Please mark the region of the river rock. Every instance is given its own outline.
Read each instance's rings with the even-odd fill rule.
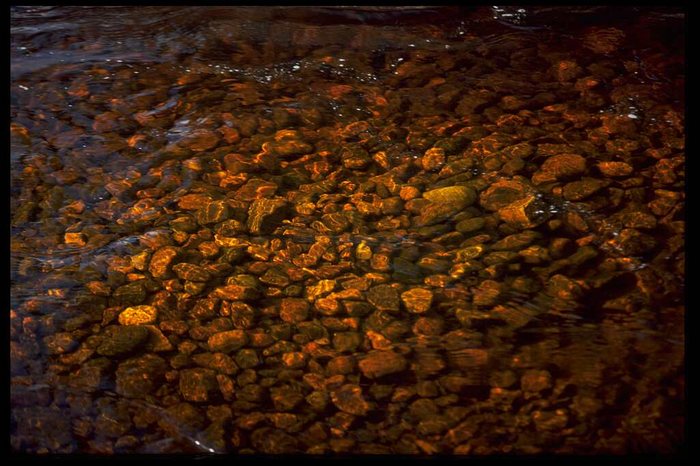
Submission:
[[[408,290],[401,294],[401,299],[407,311],[416,314],[427,312],[431,307],[433,299],[433,294],[430,290],[422,288],[415,288]]]
[[[372,288],[367,292],[367,300],[379,310],[390,311],[398,311],[400,306],[399,292],[394,287],[385,284],[383,285],[379,285]]]
[[[531,189],[523,182],[518,180],[500,180],[491,184],[486,190],[481,193],[479,202],[482,207],[490,211],[497,211],[517,201],[529,197]]]
[[[209,225],[218,223],[228,219],[230,214],[230,209],[227,203],[222,200],[217,200],[209,203],[197,211],[197,222],[201,225]]]
[[[353,415],[360,416],[366,415],[370,408],[369,404],[364,398],[362,394],[362,390],[360,386],[351,384],[346,384],[331,392],[331,400],[336,407],[342,411]]]
[[[597,165],[598,170],[606,177],[625,177],[631,175],[633,171],[633,167],[625,162],[613,161],[609,161],[607,162],[599,162]]]
[[[570,179],[578,176],[584,173],[586,169],[586,159],[578,154],[558,154],[552,156],[545,160],[541,166],[539,171],[533,175],[532,180],[534,184],[540,184],[560,180]]]
[[[143,397],[153,392],[162,382],[167,367],[165,362],[162,358],[149,354],[124,361],[120,364],[116,372],[116,392],[121,395],[130,398],[136,398]]]
[[[152,256],[149,266],[149,271],[154,278],[162,279],[167,277],[170,271],[171,266],[175,258],[178,256],[179,248],[172,246],[164,246],[156,251]]]
[[[147,341],[150,335],[148,329],[143,326],[137,326],[131,325],[129,326],[110,326],[106,328],[102,341],[96,350],[97,354],[104,356],[116,356],[129,353],[141,346]]]
[[[186,263],[179,263],[172,267],[172,269],[180,279],[198,282],[206,282],[211,279],[211,274],[204,268],[200,266],[194,264]]]
[[[216,288],[214,292],[214,296],[225,300],[234,301],[245,301],[257,299],[260,295],[260,293],[257,289],[250,286],[238,285],[235,284],[231,285],[227,285]]]
[[[209,337],[207,343],[210,351],[215,352],[229,353],[239,349],[248,343],[248,338],[245,331],[238,329],[216,333]]]
[[[287,214],[289,209],[289,205],[284,199],[278,198],[270,199],[258,199],[252,202],[249,209],[247,224],[250,234],[257,235],[262,235],[271,234],[280,224]]]
[[[407,368],[407,360],[401,355],[392,351],[383,351],[375,350],[368,353],[366,357],[361,360],[358,365],[363,375],[369,378],[374,379],[390,374],[401,372]]]
[[[423,198],[427,199],[432,202],[437,204],[448,205],[455,211],[461,210],[471,205],[475,202],[477,196],[474,190],[466,186],[451,186],[427,191],[423,193]]]
[[[118,319],[120,324],[125,326],[136,325],[143,325],[154,324],[157,320],[158,311],[155,307],[148,305],[141,305],[130,307],[121,312]]]
[[[307,319],[309,308],[309,303],[307,300],[299,298],[284,298],[280,305],[280,317],[284,322],[294,323],[301,322]]]
[[[218,392],[218,384],[215,371],[204,368],[195,368],[193,369],[186,369],[181,371],[179,379],[179,391],[183,398],[188,401],[199,402],[206,402]]]

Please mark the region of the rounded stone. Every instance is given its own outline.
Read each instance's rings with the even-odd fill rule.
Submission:
[[[248,340],[246,333],[242,330],[231,330],[229,331],[219,332],[209,337],[207,343],[211,352],[229,353],[239,349],[247,344]]]
[[[218,390],[218,384],[215,371],[210,369],[202,368],[195,368],[191,369],[186,369],[180,372],[179,383],[179,389],[182,396],[186,401],[201,402],[207,402]]]
[[[407,311],[413,313],[420,314],[428,311],[431,307],[433,299],[433,295],[432,291],[422,288],[414,288],[409,290],[408,290],[401,294],[401,299]]]
[[[403,371],[407,366],[407,360],[401,355],[392,351],[384,351],[376,350],[370,352],[365,358],[360,361],[358,365],[363,375],[369,378],[374,379],[387,375]]]
[[[97,354],[104,356],[115,356],[128,353],[145,343],[150,334],[147,328],[143,326],[111,326],[106,329],[103,340],[97,348]]]
[[[360,386],[351,384],[346,384],[331,393],[331,399],[333,403],[337,408],[346,413],[358,416],[362,416],[366,415],[370,408],[369,404],[364,398],[362,394],[362,390]]]
[[[120,324],[125,326],[136,325],[147,325],[156,323],[158,311],[155,307],[148,305],[131,306],[121,312],[118,319]]]
[[[302,322],[308,318],[309,304],[306,300],[298,298],[286,298],[282,300],[280,307],[280,318],[286,322],[293,323]]]
[[[476,193],[473,189],[466,186],[450,186],[448,187],[440,188],[424,192],[422,197],[434,203],[452,206],[454,211],[463,209],[473,204],[477,198]]]

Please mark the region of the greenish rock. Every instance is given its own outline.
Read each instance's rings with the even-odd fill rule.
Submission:
[[[131,326],[122,326],[120,325],[107,327],[103,336],[103,340],[97,348],[96,353],[103,356],[117,356],[126,354],[135,350],[147,342],[150,334],[146,327],[137,325]]]
[[[113,292],[112,299],[115,305],[127,305],[125,306],[137,305],[143,302],[146,298],[146,291],[142,281],[136,281],[119,287]]]
[[[472,232],[477,231],[483,228],[485,224],[485,218],[481,217],[477,217],[473,218],[469,218],[461,221],[456,224],[455,229],[459,232],[464,233],[468,233]]]
[[[434,203],[450,205],[454,210],[461,210],[473,204],[476,200],[477,196],[474,190],[466,186],[450,186],[448,187],[440,188],[424,192],[422,197]]]
[[[421,272],[420,267],[413,262],[401,257],[395,257],[392,261],[392,278],[397,281],[410,282],[421,281]]]

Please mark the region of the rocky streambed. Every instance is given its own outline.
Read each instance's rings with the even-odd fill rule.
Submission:
[[[11,108],[11,291],[10,330],[11,446],[20,453],[192,453],[489,455],[494,454],[677,453],[684,441],[684,189],[683,38],[675,11],[639,10],[624,24],[583,25],[566,31],[493,21],[490,9],[426,11],[426,20],[388,19],[384,10],[360,25],[351,16],[318,25],[307,10],[290,9],[308,20],[285,20],[248,8],[138,8],[45,8],[13,10]],[[91,14],[141,27],[133,34],[90,26]],[[29,33],[37,23],[47,30]]]

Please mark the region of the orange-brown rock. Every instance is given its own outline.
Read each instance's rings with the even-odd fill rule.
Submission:
[[[608,161],[610,162],[601,162],[597,164],[598,168],[603,175],[609,177],[622,177],[631,175],[633,171],[633,167],[626,163],[622,162]]]
[[[360,360],[359,367],[362,374],[369,378],[374,379],[387,375],[400,372],[406,369],[407,365],[406,359],[401,355],[392,351],[387,351],[373,350],[368,353],[367,356]]]
[[[430,310],[433,300],[433,292],[427,289],[421,288],[414,288],[401,293],[401,299],[407,311],[416,314],[424,313]]]
[[[280,305],[280,317],[284,322],[295,323],[306,320],[308,316],[309,304],[307,300],[296,298],[284,298]]]

